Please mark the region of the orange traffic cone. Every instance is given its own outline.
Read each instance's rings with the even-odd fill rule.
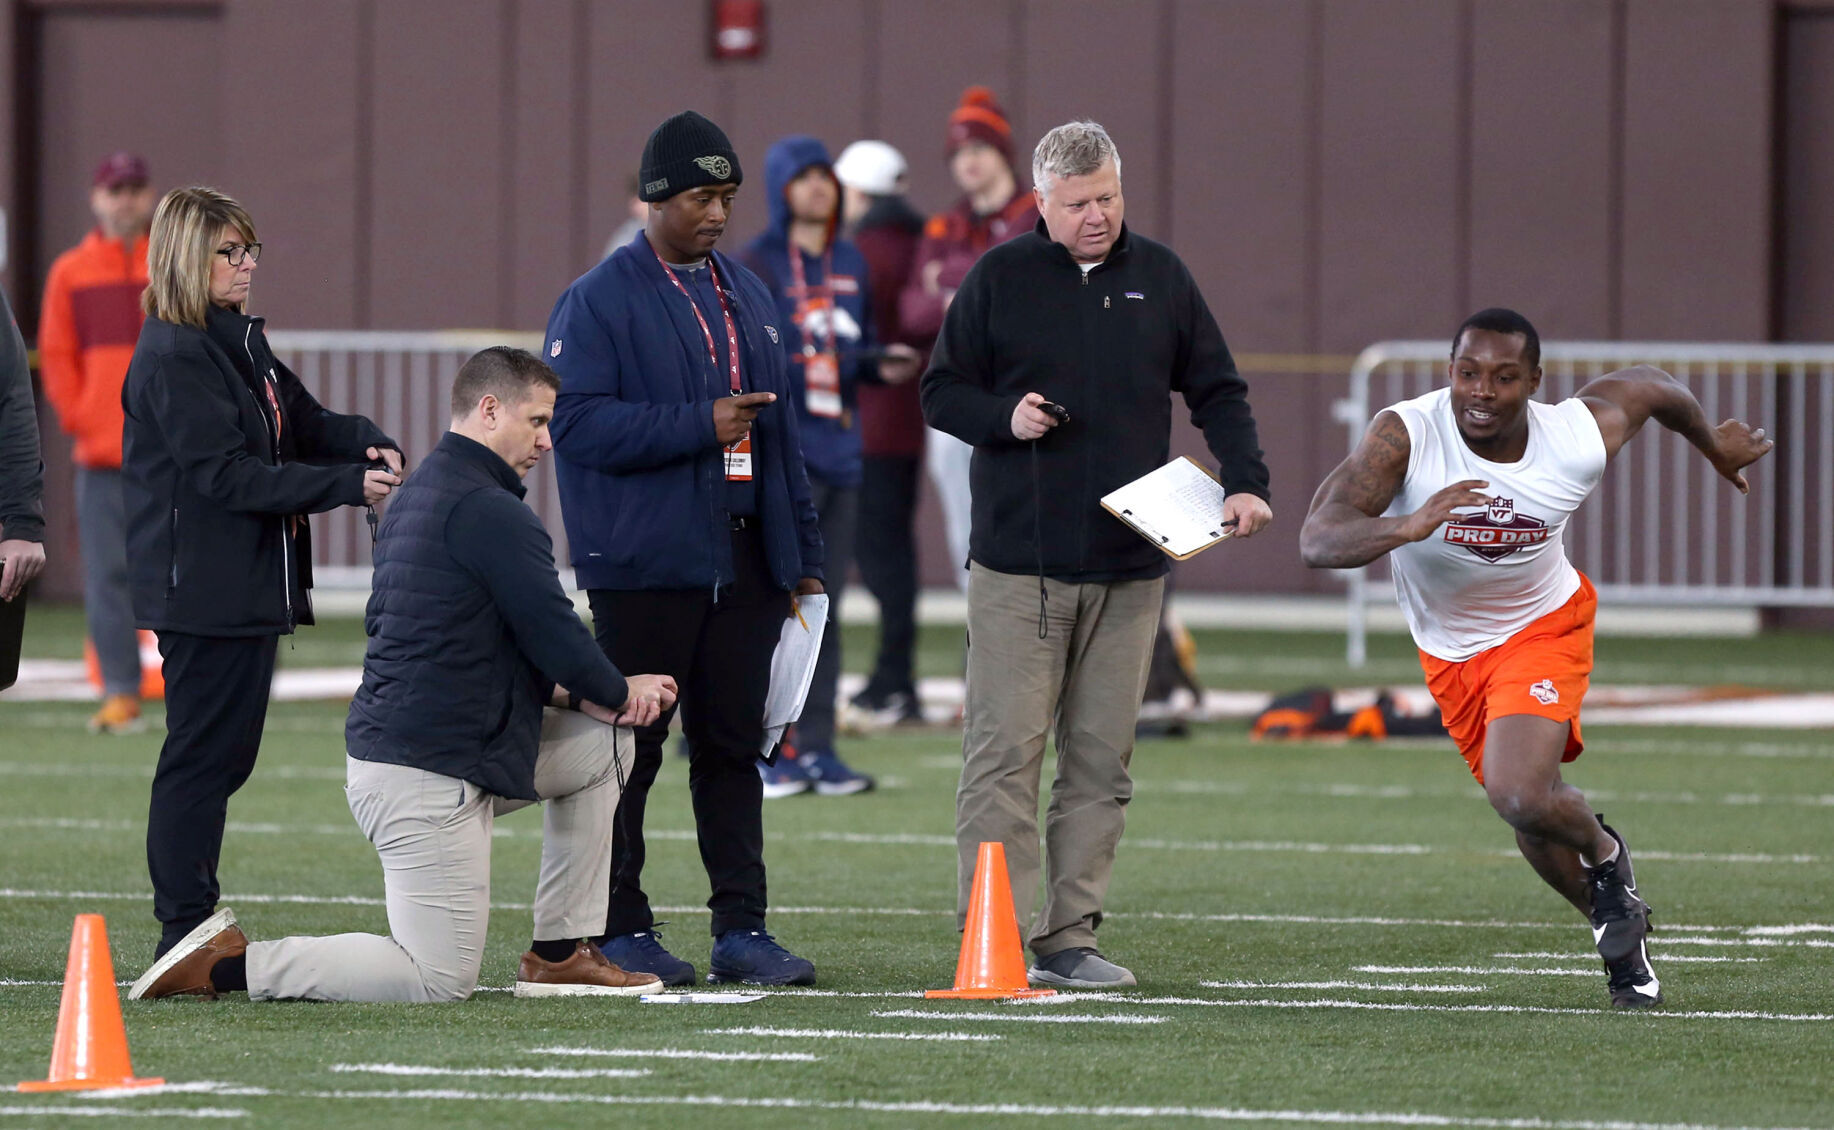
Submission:
[[[143,700],[163,700],[165,690],[162,668],[163,660],[159,652],[156,633],[142,629],[137,631],[137,642],[140,660],[141,680],[138,695]],[[98,693],[105,689],[98,659],[92,639],[86,637],[84,643],[85,678]]]
[[[983,999],[1040,997],[1054,995],[1055,989],[1030,989],[1012,898],[1003,842],[980,843],[967,920],[953,990],[926,990],[925,998]]]
[[[163,1078],[133,1078],[131,1065],[103,916],[96,914],[80,914],[75,920],[48,1079],[18,1083],[18,1091],[33,1092],[144,1087],[164,1084]]]

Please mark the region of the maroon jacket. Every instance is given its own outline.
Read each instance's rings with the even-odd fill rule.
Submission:
[[[1022,184],[1005,207],[985,217],[976,215],[966,197],[948,211],[932,217],[926,226],[900,300],[901,329],[911,344],[927,349],[941,330],[947,298],[953,294],[976,261],[990,247],[1031,231],[1040,218],[1030,189]],[[926,282],[926,276],[934,273],[934,290]]]
[[[914,341],[902,330],[900,318],[901,293],[909,276],[924,225],[922,217],[900,197],[882,197],[862,218],[851,238],[868,263],[868,295],[880,344],[900,343],[924,346],[928,341]],[[863,456],[921,458],[925,432],[918,392],[919,381],[915,379],[897,385],[862,381],[857,389]]]

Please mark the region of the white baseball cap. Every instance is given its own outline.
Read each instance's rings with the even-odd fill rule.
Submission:
[[[906,175],[908,165],[903,155],[890,144],[877,140],[862,140],[851,143],[843,150],[833,166],[834,174],[841,183],[873,195],[888,195],[898,191],[898,181]]]

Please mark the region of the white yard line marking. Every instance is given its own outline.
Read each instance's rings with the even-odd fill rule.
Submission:
[[[870,1014],[876,1018],[920,1019],[945,1021],[1075,1023],[1159,1024],[1166,1022],[1167,1017],[1152,1015],[1097,1016],[1093,1015],[1030,1015],[1012,1012],[995,1013],[902,1009],[898,1010],[876,1010]]]
[[[331,905],[384,906],[384,900],[379,897],[355,896],[327,896],[296,894],[260,894],[236,893],[222,898],[222,903]],[[36,889],[0,888],[0,898],[43,899],[66,901],[150,901],[153,895],[149,892],[54,891]],[[502,903],[493,903],[493,909],[531,909],[530,904]]]
[[[1140,1006],[1190,1005],[1216,1007],[1263,1007],[1281,1009],[1337,1009],[1410,1012],[1453,1012],[1599,1016],[1613,1015],[1611,1010],[1604,1008],[1567,1008],[1478,1004],[1427,1004],[1319,999],[1222,999],[1169,997],[1153,998],[1110,998],[1112,1002]],[[1644,1011],[1640,1015],[1663,1019],[1697,1019],[1758,1020],[1824,1023],[1834,1021],[1834,1014],[1808,1013],[1777,1013],[1748,1010],[1713,1010],[1671,1011],[1658,1008]]]
[[[817,1110],[955,1116],[1070,1117],[1082,1119],[1129,1118],[1160,1120],[1179,1118],[1207,1121],[1288,1123],[1306,1125],[1373,1125],[1475,1128],[1479,1130],[1785,1130],[1781,1128],[1726,1127],[1691,1123],[1652,1123],[1623,1121],[1464,1117],[1407,1111],[1262,1110],[1230,1107],[1093,1105],[924,1101],[824,1100],[783,1097],[710,1095],[602,1095],[547,1092],[492,1092],[442,1090],[296,1092],[287,1097],[367,1102],[378,1099],[471,1102]]]
[[[1432,854],[1437,850],[1422,844],[1333,844],[1295,841],[1172,841],[1152,839],[1131,839],[1125,841],[1126,846],[1132,848],[1182,851],[1378,855],[1395,855],[1412,856]]]
[[[1470,848],[1409,843],[1341,844],[1301,841],[1192,841],[1140,838],[1125,840],[1125,846],[1139,850],[1216,853],[1280,853],[1410,857],[1470,852]],[[813,842],[896,847],[922,846],[955,848],[955,837],[943,834],[814,832],[790,835],[767,835],[768,842]],[[1806,853],[1725,853],[1664,851],[1639,847],[1638,857],[1647,860],[1733,864],[1820,864],[1825,857]],[[144,821],[57,817],[2,817],[0,828],[144,834]],[[229,821],[225,830],[235,834],[284,836],[307,835],[360,839],[361,834],[354,824],[293,824]],[[542,832],[540,825],[509,826],[499,823],[492,830],[493,838],[540,839]],[[653,840],[696,840],[694,831],[663,829],[645,832]],[[1515,849],[1499,848],[1483,852],[1493,857],[1514,860],[1520,857]],[[1796,798],[1802,802],[1834,805],[1833,797]]]
[[[1247,989],[1326,990],[1347,989],[1369,991],[1443,993],[1480,993],[1488,991],[1484,985],[1437,985],[1414,983],[1386,983],[1333,980],[1319,981],[1257,981],[1235,980],[1230,981],[1204,980],[1199,983],[1204,987],[1227,989]]]
[[[1166,792],[1189,795],[1259,796],[1274,795],[1366,800],[1468,799],[1482,800],[1485,794],[1480,787],[1444,785],[1434,786],[1366,785],[1339,783],[1282,786],[1233,781],[1175,779],[1158,781],[1149,778],[1135,782],[1135,796]],[[1687,805],[1834,807],[1834,794],[1781,794],[1735,793],[1713,795],[1682,791],[1586,789],[1586,795],[1591,802]]]
[[[451,1068],[383,1063],[379,1064],[334,1064],[328,1069],[335,1073],[374,1074],[388,1076],[434,1076],[563,1079],[641,1078],[652,1074],[649,1069],[638,1068],[618,1069],[506,1068]]]
[[[703,1030],[703,1034],[722,1035],[762,1036],[776,1038],[811,1039],[871,1039],[903,1041],[968,1042],[985,1042],[1002,1040],[1003,1036],[980,1033],[951,1032],[931,1033],[870,1032],[835,1029],[805,1029],[762,1027],[736,1027]]]
[[[225,1081],[196,1080],[187,1082],[170,1082],[147,1088],[104,1088],[85,1092],[85,1097],[95,1099],[135,1099],[152,1096],[178,1094],[200,1094],[226,1096],[264,1096],[272,1094],[267,1088]]]
[[[1233,923],[1319,925],[1367,925],[1405,927],[1427,926],[1466,929],[1545,930],[1575,931],[1579,924],[1573,921],[1551,922],[1409,918],[1378,916],[1329,916],[1136,911],[1105,913],[1105,919],[1133,919]],[[1758,927],[1662,923],[1659,944],[1775,946],[1834,946],[1834,941],[1812,940],[1786,941],[1767,938],[1674,938],[1673,933],[1689,931],[1716,932],[1799,932],[1834,930],[1834,926],[1815,924],[1798,926]]]
[[[1353,967],[1356,972],[1386,974],[1534,975],[1598,977],[1597,971],[1562,968],[1529,968],[1462,966],[1402,966],[1360,965]]]
[[[47,763],[0,761],[0,772],[9,777],[130,777],[150,780],[155,772],[152,764],[134,765]],[[18,719],[8,718],[9,725],[21,724]]]
[[[150,764],[39,763],[35,762],[0,761],[0,772],[7,776],[48,777],[122,777],[152,779],[155,767]],[[263,775],[288,779],[330,780],[345,781],[347,771],[342,767],[284,766],[263,767]],[[275,724],[271,719],[266,725],[267,730],[275,730]],[[16,719],[8,717],[9,725],[16,724]],[[341,735],[343,728],[341,723],[336,729]]]
[[[923,999],[927,994],[922,990],[879,992],[825,990],[820,989],[789,987],[773,991],[772,996],[824,997],[829,998],[911,999]]]
[[[1659,938],[1659,947],[1665,949],[1670,946],[1681,945],[1762,948],[1800,947],[1811,948],[1834,948],[1834,941],[1815,939],[1782,939],[1766,937],[1677,937],[1664,935]],[[1671,930],[1679,928],[1671,926],[1664,929]]]
[[[1807,854],[1735,853],[1678,852],[1656,851],[1639,849],[1636,855],[1639,859],[1679,862],[1740,863],[1773,864],[1777,863],[1812,864],[1823,862],[1823,857]],[[1510,858],[1515,858],[1517,853],[1510,851],[1497,853]]]
[[[772,1052],[719,1052],[672,1048],[654,1049],[613,1049],[563,1046],[527,1049],[526,1054],[535,1055],[579,1057],[609,1057],[747,1062],[754,1061],[777,1062],[818,1062],[824,1057],[808,1053]]]
[[[1193,997],[1166,996],[1152,997],[1124,993],[1061,991],[1056,997],[1035,1001],[1013,1002],[1013,1005],[1064,1004],[1106,1004],[1130,1007],[1164,1007],[1169,1006],[1298,1008],[1369,1010],[1375,1011],[1509,1013],[1587,1016],[1613,1015],[1612,1010],[1605,1008],[1567,1008],[1478,1004],[1447,1004],[1401,1003],[1325,999]],[[1797,1022],[1834,1022],[1834,1014],[1777,1013],[1745,1010],[1711,1010],[1677,1011],[1654,1009],[1640,1014],[1673,1019],[1743,1019]]]
[[[249,1117],[249,1111],[233,1108],[132,1108],[113,1106],[12,1106],[0,1105],[0,1117],[64,1118],[69,1117],[109,1117],[216,1119],[237,1119]]]
[[[1518,960],[1565,960],[1580,961],[1595,964],[1601,960],[1596,953],[1532,952],[1499,952],[1491,955],[1497,959]],[[1659,958],[1665,963],[1762,963],[1768,958],[1694,955],[1678,955],[1662,953]]]
[[[0,828],[94,832],[99,831],[145,834],[145,821],[139,821],[57,817],[0,817]],[[276,835],[290,836],[303,834],[360,837],[361,833],[354,824],[291,825],[230,821],[225,824],[226,831],[245,834]]]
[[[954,848],[957,842],[953,835],[905,833],[879,834],[836,832],[816,832],[797,836],[779,836],[773,838],[784,839],[797,839],[818,842],[898,846],[921,845]]]
[[[1410,843],[1386,844],[1331,843],[1300,841],[1190,841],[1149,838],[1125,839],[1125,848],[1158,851],[1215,853],[1281,853],[1413,857],[1429,855],[1473,853],[1474,848]],[[767,841],[808,841],[896,847],[927,846],[952,849],[956,847],[955,837],[938,834],[894,833],[885,834],[822,832],[787,836],[767,835]],[[1765,864],[1819,864],[1824,858],[1813,854],[1678,852],[1638,848],[1638,858],[1674,862]],[[1474,849],[1480,853],[1511,860],[1520,859],[1516,849]],[[692,838],[693,833],[682,833],[679,838]],[[525,834],[540,835],[537,829]]]
[[[1574,921],[1473,920],[1360,915],[1301,915],[1143,911],[1105,912],[1106,919],[1286,925],[1359,925],[1479,929],[1576,931],[1580,926]],[[1834,924],[1815,923],[1762,926],[1680,924],[1664,922],[1659,945],[1805,946],[1834,948],[1834,940],[1751,937],[1704,938],[1674,937],[1679,932],[1740,933],[1751,935],[1792,935],[1806,933],[1834,933]],[[772,906],[771,913],[842,916],[953,917],[955,910],[939,908],[838,906]],[[221,903],[383,906],[383,898],[356,895],[262,894],[232,892],[221,897]],[[152,901],[151,891],[97,891],[0,888],[0,899],[31,899],[65,901]],[[704,905],[657,905],[653,910],[673,915],[708,914]],[[493,910],[529,910],[531,903],[493,901]]]

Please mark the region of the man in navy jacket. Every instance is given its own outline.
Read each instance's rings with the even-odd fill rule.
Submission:
[[[626,995],[660,987],[655,977],[618,970],[586,939],[602,922],[611,825],[631,736],[615,727],[652,720],[674,700],[674,680],[653,675],[622,676],[598,650],[560,585],[547,532],[523,500],[525,475],[552,446],[548,429],[559,378],[528,352],[495,346],[467,360],[454,381],[452,428],[395,496],[378,533],[363,679],[347,721],[347,795],[353,815],[382,858],[391,937],[354,933],[249,943],[225,907],[171,948],[132,988],[130,1000],[247,990],[252,999],[428,1002],[466,999],[478,983],[489,911],[491,831],[495,815],[547,801],[540,877],[534,901],[534,941],[518,966],[516,996]]]
[[[854,243],[838,238],[841,193],[826,147],[811,135],[791,135],[775,143],[765,157],[770,226],[745,249],[744,262],[769,286],[776,303],[783,349],[789,362],[791,393],[824,545],[830,623],[838,623],[839,599],[852,554],[863,463],[857,404],[858,383],[879,380],[866,261]],[[870,790],[875,782],[845,764],[834,749],[836,690],[840,667],[840,632],[825,632],[814,676],[794,737],[795,753],[759,767],[767,797],[789,796],[812,788],[824,795],[846,795]],[[916,351],[901,347],[913,362]]]
[[[577,581],[588,592],[599,644],[620,668],[673,675],[683,690],[690,784],[702,860],[710,878],[713,944],[709,981],[812,984],[814,965],[782,949],[767,932],[761,783],[753,765],[760,751],[771,656],[791,607],[791,595],[822,592],[823,548],[807,477],[781,342],[786,327],[764,283],[742,266],[716,251],[743,175],[727,137],[714,123],[689,110],[662,122],[645,144],[639,194],[651,206],[645,231],[573,283],[556,304],[547,331],[547,358],[563,378],[554,424],[560,495]],[[613,843],[610,908],[601,943],[608,958],[626,969],[655,973],[670,985],[690,983],[695,969],[659,944],[649,899],[641,886],[645,800],[660,767],[671,711],[637,730],[635,764],[618,811]]]

